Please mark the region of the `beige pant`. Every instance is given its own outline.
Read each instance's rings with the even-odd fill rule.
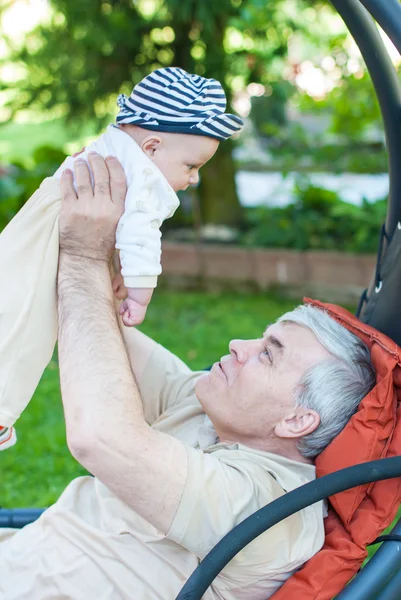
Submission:
[[[11,426],[28,404],[53,353],[58,329],[56,286],[59,246],[58,218],[61,205],[60,185],[56,178],[47,178],[0,235],[0,425]]]

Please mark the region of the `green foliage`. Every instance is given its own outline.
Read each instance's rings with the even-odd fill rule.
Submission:
[[[14,47],[10,56],[7,60],[24,66],[25,74],[18,82],[17,89],[15,83],[8,87],[16,92],[11,94],[10,106],[13,112],[27,108],[37,108],[43,111],[51,110],[57,107],[71,120],[78,117],[82,120],[95,116],[98,120],[98,128],[103,125],[102,120],[107,117],[109,110],[107,104],[111,91],[115,94],[126,81],[132,88],[132,81],[138,80],[143,72],[143,67],[136,64],[136,59],[145,49],[150,31],[158,22],[150,24],[137,9],[136,3],[126,0],[109,3],[98,0],[89,2],[55,0],[51,2],[54,9],[50,23],[38,26],[26,36],[23,48]],[[152,44],[155,59],[160,45]],[[152,64],[153,56],[150,52],[147,65]]]
[[[296,187],[297,200],[285,207],[259,207],[248,211],[248,229],[243,236],[243,243],[250,246],[277,248],[289,248],[297,250],[334,250],[359,253],[376,253],[380,227],[386,216],[387,204],[385,199],[372,203],[364,200],[361,207],[342,201],[336,193],[304,183],[299,183]]]
[[[95,135],[95,127],[93,121],[87,123],[80,127],[79,132],[73,130],[63,117],[58,119],[48,120],[29,124],[29,133],[27,136],[27,125],[24,123],[12,122],[6,124],[0,125],[0,141],[1,161],[5,163],[22,162],[28,167],[32,167],[33,163],[31,157],[35,149],[39,146],[52,146],[57,143],[57,148],[74,152],[78,151],[90,141]]]
[[[365,133],[367,129],[375,125],[380,129],[382,127],[380,110],[378,101],[374,91],[373,85],[367,72],[365,71],[362,77],[351,76],[344,78],[339,86],[333,89],[326,100],[330,104],[333,115],[332,119],[332,131],[342,135],[348,139],[358,139]]]
[[[49,112],[49,116],[65,116],[75,130],[89,120],[93,120],[99,131],[116,111],[115,100],[119,92],[130,93],[133,86],[146,74],[157,67],[173,65],[222,81],[230,103],[233,92],[245,87],[249,82],[258,82],[266,86],[278,85],[271,102],[279,100],[274,111],[271,105],[270,115],[284,113],[284,103],[278,92],[288,50],[288,43],[296,30],[307,38],[318,37],[326,48],[332,35],[319,35],[323,28],[318,26],[318,14],[331,10],[315,1],[312,8],[308,0],[271,0],[267,3],[261,0],[187,0],[93,0],[89,3],[78,0],[49,0],[52,11],[50,21],[37,27],[26,36],[22,48],[9,44],[12,53],[1,61],[22,67],[22,77],[16,82],[0,84],[0,91],[5,90],[10,120],[19,110],[32,109]],[[220,174],[218,194],[231,209],[224,211],[230,225],[239,226],[241,211],[234,184],[235,171],[230,152],[224,172]],[[215,200],[206,191],[214,185],[216,169],[208,163],[203,170],[203,184],[198,188],[205,222],[222,223],[212,204]]]
[[[6,226],[9,221],[20,209],[23,205],[39,187],[41,183],[46,177],[51,176],[65,159],[66,155],[63,151],[49,146],[41,146],[36,148],[33,154],[33,168],[29,169],[23,164],[18,162],[3,168],[0,172],[0,231]]]
[[[270,142],[269,147],[272,157],[269,167],[272,170],[287,172],[296,170],[301,172],[306,171],[328,171],[340,174],[345,172],[370,174],[388,172],[388,156],[384,144],[379,143],[375,144],[357,143],[328,143],[321,139],[314,139],[307,135],[304,129],[298,124],[292,124],[284,130],[276,128],[274,140]]]
[[[286,107],[289,99],[295,92],[295,87],[287,81],[282,81],[278,82],[273,82],[269,87],[269,94],[265,94],[261,96],[255,96],[251,98],[251,118],[256,130],[259,135],[268,137],[280,135],[281,128],[287,124]]]
[[[251,81],[268,85],[281,80],[289,40],[296,30],[309,40],[319,38],[319,43],[326,48],[340,37],[323,32],[318,20],[320,12],[327,13],[328,7],[316,1],[313,9],[307,0],[271,0],[267,3],[261,0],[187,0],[156,0],[145,2],[141,0],[93,0],[89,3],[78,0],[50,0],[51,18],[48,23],[42,24],[26,35],[22,48],[8,42],[11,54],[2,61],[17,64],[25,70],[19,81],[11,84],[2,83],[0,89],[8,89],[10,116],[21,109],[37,107],[40,111],[57,109],[76,123],[94,117],[101,123],[115,109],[115,99],[119,91],[129,92],[134,84],[155,67],[174,65],[221,80],[229,96],[241,81],[242,87]]]
[[[344,76],[336,87],[322,100],[316,101],[304,94],[301,98],[300,107],[304,110],[316,113],[325,113],[331,116],[331,131],[343,137],[348,141],[359,141],[371,127],[382,130],[382,122],[379,104],[369,75],[366,70],[362,74],[357,76],[353,75]]]

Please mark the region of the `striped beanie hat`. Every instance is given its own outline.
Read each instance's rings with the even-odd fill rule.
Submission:
[[[180,68],[174,67],[156,69],[134,87],[130,97],[120,93],[117,101],[120,111],[116,118],[116,124],[133,124],[154,131],[202,135],[225,140],[243,128],[243,122],[238,116],[225,113],[226,103],[226,97],[221,85],[216,79],[207,79],[199,75],[191,74]]]

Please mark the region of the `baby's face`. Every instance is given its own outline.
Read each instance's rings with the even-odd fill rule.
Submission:
[[[199,179],[199,171],[201,167],[213,157],[219,145],[219,140],[205,136],[185,134],[174,134],[170,133],[162,135],[162,144],[160,144],[150,158],[158,167],[174,190],[174,191],[185,190],[188,186],[198,183]]]

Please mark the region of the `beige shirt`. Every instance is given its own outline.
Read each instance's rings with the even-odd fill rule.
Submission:
[[[173,600],[187,579],[208,551],[233,527],[261,507],[315,477],[315,467],[237,444],[230,445],[219,443],[194,394],[194,383],[201,373],[192,372],[178,359],[159,345],[152,355],[139,384],[145,408],[146,419],[156,428],[180,439],[188,448],[189,467],[184,493],[170,530],[165,536],[119,500],[94,477],[80,477],[71,482],[59,499],[38,521],[17,532],[0,529],[0,598],[10,600],[52,600],[59,599],[88,600]],[[229,563],[204,595],[206,600],[265,600],[286,580],[289,575],[321,548],[324,538],[322,503],[316,503],[265,532],[244,549]]]

